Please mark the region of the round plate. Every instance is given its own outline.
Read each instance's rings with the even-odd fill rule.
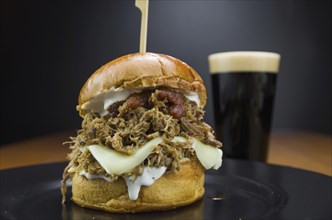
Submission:
[[[331,177],[311,172],[279,166],[267,165],[263,163],[238,160],[225,159],[221,171],[207,171],[205,183],[206,192],[203,199],[189,206],[169,211],[137,214],[115,214],[78,207],[68,199],[65,205],[61,205],[61,195],[60,190],[62,171],[67,163],[60,163],[34,166],[0,171],[0,219],[126,219],[130,220],[143,219],[238,219],[331,219],[332,196]]]

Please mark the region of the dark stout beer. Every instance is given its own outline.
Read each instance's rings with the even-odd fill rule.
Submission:
[[[225,157],[266,161],[267,152],[272,119],[273,106],[276,88],[277,74],[280,56],[278,54],[259,52],[229,52],[210,55],[209,59],[212,82],[213,95],[215,119],[215,131],[217,136],[223,143],[223,150]]]
[[[223,143],[223,153],[227,157],[246,159],[254,159],[264,161],[266,160],[267,149],[271,124],[276,83],[276,74],[272,73],[255,73],[238,72],[234,73],[212,74],[213,93],[213,97],[215,108],[215,118],[216,134]]]

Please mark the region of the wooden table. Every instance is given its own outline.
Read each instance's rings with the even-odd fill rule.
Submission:
[[[273,164],[282,165],[309,170],[327,175],[332,176],[332,137],[330,136],[316,133],[302,132],[274,132],[271,137],[268,159],[268,163]],[[73,136],[74,132],[64,132],[40,137],[5,145],[0,147],[0,169],[5,169],[36,164],[48,163],[65,161],[66,155],[68,152],[68,146],[62,145],[63,142],[67,140],[69,136]]]

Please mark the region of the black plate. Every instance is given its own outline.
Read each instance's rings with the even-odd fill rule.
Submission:
[[[60,184],[62,172],[66,164],[61,163],[33,166],[16,169],[5,170],[0,172],[1,189],[0,198],[1,219],[126,219],[130,220],[143,219],[162,219],[166,220],[179,219],[296,219],[332,219],[331,209],[332,205],[331,199],[332,193],[332,178],[324,175],[286,167],[276,166],[255,162],[225,159],[221,171],[208,171],[206,175],[206,193],[202,200],[189,206],[165,212],[159,212],[140,214],[114,214],[81,208],[69,201],[63,206],[61,205]]]

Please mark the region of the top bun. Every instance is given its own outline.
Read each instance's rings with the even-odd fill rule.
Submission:
[[[106,92],[113,87],[116,89],[137,88],[166,87],[188,91],[197,92],[202,107],[204,107],[206,100],[206,90],[202,79],[194,69],[182,61],[173,57],[164,54],[148,53],[136,53],[132,54],[126,55],[111,61],[94,72],[81,89],[78,101],[80,106],[81,105],[98,95]]]

